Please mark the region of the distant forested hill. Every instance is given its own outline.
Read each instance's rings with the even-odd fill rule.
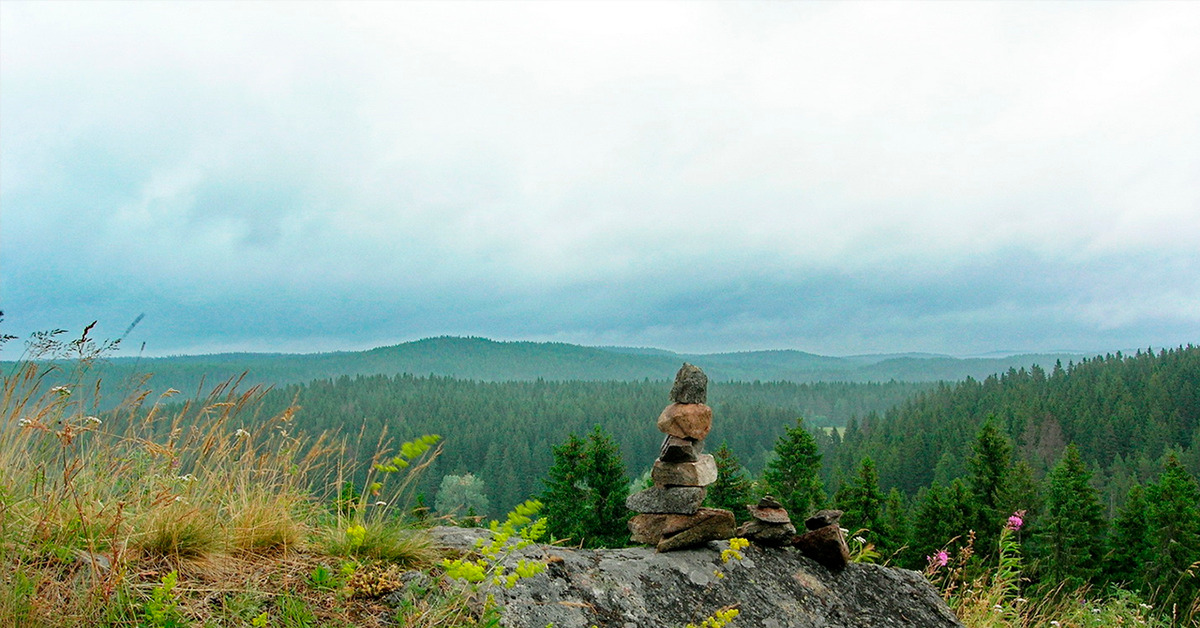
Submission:
[[[911,494],[936,480],[945,487],[953,478],[965,476],[974,438],[985,420],[992,415],[1015,444],[1018,456],[1029,463],[1038,479],[1059,460],[1068,444],[1076,443],[1085,462],[1093,469],[1095,485],[1100,488],[1110,512],[1120,503],[1133,483],[1146,481],[1159,472],[1158,461],[1168,448],[1180,450],[1192,473],[1200,476],[1200,347],[1189,346],[1176,349],[1123,355],[1119,353],[1083,360],[1067,367],[1052,363],[1049,371],[1039,367],[1006,370],[1003,374],[941,385],[883,413],[852,422],[827,471],[836,485],[838,477],[848,477],[864,455],[872,458],[877,466],[882,487],[896,486]]]
[[[707,354],[680,354],[662,350],[612,347],[589,347],[560,343],[500,342],[479,338],[438,337],[364,351],[308,354],[223,354],[158,358],[110,358],[102,375],[109,383],[135,379],[142,374],[153,374],[155,388],[174,388],[191,394],[217,383],[247,373],[246,383],[278,385],[349,376],[410,374],[445,376],[482,381],[609,381],[670,380],[682,362],[689,361],[702,367],[714,381],[868,382],[905,381],[957,381],[970,376],[979,379],[1008,369],[1080,359],[1080,355],[1020,355],[1001,358],[962,359],[924,354],[829,357],[789,350]]]

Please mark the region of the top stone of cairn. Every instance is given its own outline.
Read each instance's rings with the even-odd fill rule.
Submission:
[[[670,395],[672,402],[682,404],[706,404],[708,378],[701,369],[688,363],[684,363],[676,376]]]

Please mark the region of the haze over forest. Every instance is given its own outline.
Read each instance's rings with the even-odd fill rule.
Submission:
[[[918,352],[956,355],[1109,351],[1182,346],[1200,337],[1200,33],[1200,4],[1171,2],[1037,3],[57,3],[6,1],[0,5],[0,301],[6,334],[98,324],[96,337],[119,338],[133,321],[122,356],[236,351],[301,352],[362,350],[444,335],[604,346],[660,347],[680,354],[784,349],[834,356]],[[9,343],[0,358],[15,359],[22,343]]]

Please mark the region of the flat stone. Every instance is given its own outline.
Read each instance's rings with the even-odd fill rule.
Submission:
[[[687,438],[697,441],[703,440],[708,434],[711,429],[712,421],[712,409],[704,404],[687,404],[673,403],[664,409],[657,421],[657,428],[663,433],[681,438]]]
[[[684,404],[706,404],[706,397],[708,378],[702,370],[688,363],[684,363],[677,373],[670,395],[672,402]]]
[[[840,518],[843,514],[843,511],[834,509],[824,509],[816,512],[805,521],[805,527],[809,530],[815,530],[823,527],[832,525],[836,526],[840,520]]]
[[[737,536],[742,537],[760,546],[779,547],[791,544],[796,535],[796,527],[790,523],[768,523],[758,520],[753,520],[745,523],[737,529]]]
[[[704,441],[698,441],[691,439],[667,435],[660,451],[659,460],[666,462],[695,462],[704,449]]]
[[[689,518],[688,526],[684,529],[672,532],[664,529],[663,537],[656,546],[657,552],[664,552],[701,546],[712,540],[721,540],[731,538],[734,532],[735,524],[733,513],[723,509],[702,508]]]
[[[714,457],[708,454],[699,456],[696,462],[664,462],[660,460],[655,462],[652,469],[651,476],[655,486],[662,486],[705,487],[715,482],[718,476],[718,472]]]
[[[702,487],[664,487],[656,486],[633,494],[627,498],[626,505],[628,509],[638,513],[649,514],[681,514],[690,515],[695,513],[703,502],[707,491]]]
[[[747,509],[753,518],[766,523],[777,524],[791,524],[790,518],[788,512],[782,508],[764,508],[760,506],[748,505]]]
[[[811,530],[795,538],[793,545],[804,555],[832,570],[841,570],[849,563],[850,557],[849,550],[840,528],[835,524]]]
[[[760,508],[783,509],[783,505],[774,497],[771,495],[764,495],[757,505]]]

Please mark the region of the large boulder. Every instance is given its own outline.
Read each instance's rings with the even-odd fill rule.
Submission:
[[[853,563],[835,572],[789,548],[743,548],[744,559],[721,562],[721,552],[729,543],[715,540],[700,548],[663,553],[647,548],[604,550],[578,550],[536,545],[518,551],[509,559],[526,558],[549,561],[549,567],[541,574],[519,581],[514,588],[493,587],[488,590],[503,607],[500,625],[512,628],[543,628],[551,623],[556,628],[658,628],[698,624],[717,610],[736,604],[740,612],[733,625],[748,628],[887,628],[910,627],[946,628],[962,626],[925,578],[917,572],[868,564]],[[491,533],[477,528],[465,533],[456,528],[435,528],[429,532],[441,546],[463,551],[472,549],[475,540]]]

